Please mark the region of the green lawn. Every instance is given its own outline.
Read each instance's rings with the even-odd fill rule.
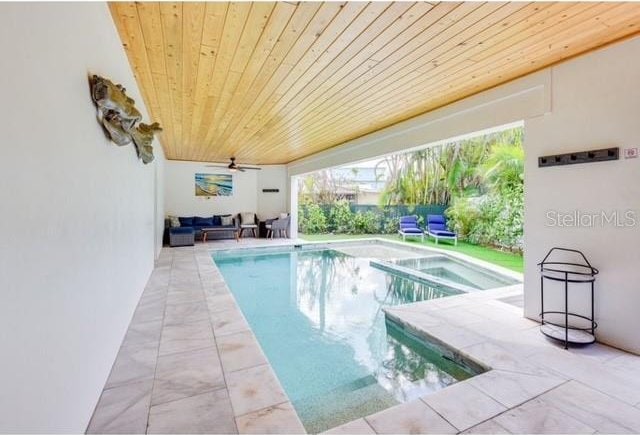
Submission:
[[[445,250],[459,252],[509,269],[521,273],[523,272],[523,259],[522,255],[499,251],[494,249],[459,241],[457,246],[453,246],[451,242],[445,241],[441,241],[437,246],[432,239],[422,243],[418,238],[410,238],[403,243],[435,247]],[[403,242],[399,235],[336,235],[332,234],[312,235],[299,234],[298,237],[304,240],[311,241],[326,241],[344,239],[358,239],[376,237]]]

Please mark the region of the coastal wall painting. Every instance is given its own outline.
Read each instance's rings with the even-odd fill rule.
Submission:
[[[233,190],[233,180],[231,174],[213,174],[195,173],[195,195],[200,197],[205,196],[205,197],[216,196],[232,196]]]

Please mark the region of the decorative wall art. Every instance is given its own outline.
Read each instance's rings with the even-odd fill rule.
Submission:
[[[147,124],[140,122],[142,118],[140,113],[135,107],[135,101],[126,95],[126,90],[121,84],[115,84],[109,80],[98,75],[94,75],[89,78],[92,99],[97,108],[97,116],[98,120],[111,140],[119,146],[123,146],[133,142],[138,156],[146,165],[154,160],[152,144],[155,132],[162,131],[158,123]]]
[[[232,196],[233,190],[233,179],[231,174],[213,174],[195,173],[195,195],[200,197],[221,196]]]

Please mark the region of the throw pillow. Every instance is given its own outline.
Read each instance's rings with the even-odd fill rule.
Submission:
[[[255,214],[253,213],[241,213],[241,224],[255,224]]]
[[[212,219],[213,223],[213,226],[218,226],[222,225],[221,218],[222,217],[218,215],[214,215]]]
[[[207,227],[209,227],[213,226],[213,218],[194,217],[194,226]]]
[[[222,216],[221,219],[221,223],[224,227],[225,226],[233,225],[233,217],[231,216]]]
[[[186,226],[188,227],[193,226],[193,217],[180,217],[178,218],[181,226]]]
[[[180,222],[177,216],[169,216],[170,223],[170,227],[176,228],[181,226],[180,223]]]

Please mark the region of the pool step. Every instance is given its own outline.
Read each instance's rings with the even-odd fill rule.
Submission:
[[[399,403],[385,389],[381,387],[373,376],[366,376],[325,393],[295,401],[293,403],[298,414],[303,422],[306,429],[309,433],[318,433],[328,429],[348,422],[363,415],[369,415]]]

